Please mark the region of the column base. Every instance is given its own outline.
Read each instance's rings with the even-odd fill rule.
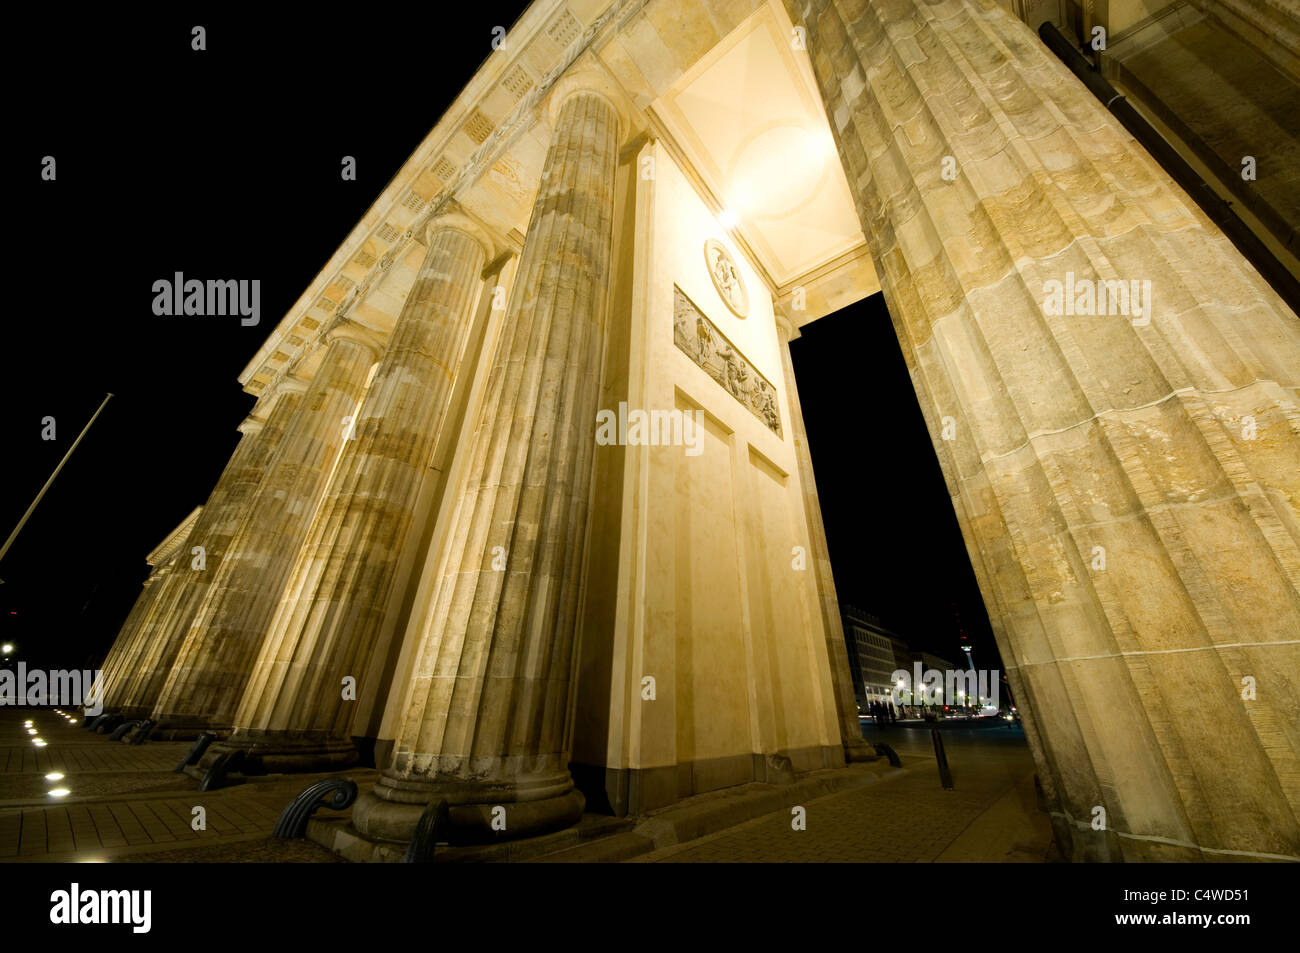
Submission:
[[[156,740],[192,740],[205,732],[213,734],[220,738],[226,738],[232,729],[227,725],[215,725],[199,716],[165,715],[163,716],[153,716],[157,724],[150,737]],[[137,716],[140,717],[149,717],[149,715]]]
[[[876,752],[874,746],[862,739],[855,741],[845,741],[843,748],[846,763],[856,763],[873,761],[880,757]]]
[[[375,842],[408,843],[421,815],[429,804],[441,799],[448,800],[450,828],[446,835],[447,842],[458,846],[491,843],[537,836],[561,830],[578,823],[585,809],[585,800],[566,771],[563,777],[529,785],[479,783],[454,781],[434,783],[383,776],[372,791],[362,794],[352,809],[352,824],[363,837]]]
[[[342,770],[356,765],[361,758],[354,742],[320,734],[306,734],[299,732],[257,732],[235,731],[227,739],[213,744],[205,755],[200,765],[206,766],[223,753],[239,750],[243,754],[238,770],[244,774],[323,772]]]

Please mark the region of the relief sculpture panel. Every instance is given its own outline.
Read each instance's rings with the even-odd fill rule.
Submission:
[[[674,339],[677,347],[729,392],[779,437],[783,438],[775,388],[718,329],[680,288],[674,285]]]

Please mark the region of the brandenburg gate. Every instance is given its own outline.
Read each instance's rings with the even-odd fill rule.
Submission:
[[[561,829],[588,811],[636,815],[703,792],[876,758],[860,733],[789,345],[806,323],[882,290],[975,570],[1063,851],[1076,861],[1300,858],[1300,321],[1233,245],[1019,16],[1026,4],[963,0],[537,0],[497,42],[481,67],[239,377],[257,402],[209,499],[173,535],[103,667],[107,710],[155,721],[160,737],[219,736],[204,760],[239,751],[244,772],[321,771],[372,761],[383,773],[353,808],[354,827],[372,841],[405,842],[427,804],[445,798],[460,837],[488,839],[494,808],[505,807],[511,837]],[[870,451],[887,468],[891,447]]]

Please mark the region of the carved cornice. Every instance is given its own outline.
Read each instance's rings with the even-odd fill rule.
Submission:
[[[441,211],[462,189],[476,181],[480,176],[521,133],[532,127],[540,107],[560,79],[592,46],[596,39],[610,26],[616,31],[644,7],[648,0],[615,0],[583,33],[581,40],[571,45],[560,63],[531,88],[505,120],[499,124],[422,215],[426,221]]]
[[[172,530],[146,558],[146,562],[153,567],[161,567],[173,558],[181,549],[194,527],[204,507],[200,506],[194,509],[179,525]]]
[[[582,24],[565,3],[554,0],[535,0],[506,36],[503,48],[511,51],[509,59],[490,57],[372,207],[360,224],[350,233],[309,288],[282,319],[239,377],[246,390],[255,393],[272,387],[282,368],[263,381],[276,351],[289,352],[290,361],[307,353],[312,342],[285,346],[292,331],[308,318],[324,324],[319,311],[338,312],[360,302],[396,258],[401,257],[415,236],[424,236],[428,223],[477,182],[510,145],[537,122],[545,97],[569,68],[611,30],[620,30],[649,0],[615,0],[573,40],[566,31],[561,38],[547,31],[563,18],[575,26]],[[452,143],[478,111],[478,106],[513,72],[528,65],[527,80],[535,80],[536,58],[528,59],[523,52],[535,43],[544,47],[549,42],[553,48],[564,42],[564,51],[553,68],[534,82],[459,168],[448,175],[438,168]],[[413,195],[414,184],[430,175],[442,185],[400,234],[392,226],[410,212],[400,206]],[[356,280],[357,255],[374,243],[387,248],[361,281]],[[331,287],[349,287],[345,297],[326,298]],[[513,247],[512,241],[493,239],[494,252]],[[319,329],[311,337],[319,339]]]

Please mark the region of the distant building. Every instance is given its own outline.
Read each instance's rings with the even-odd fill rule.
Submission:
[[[941,672],[956,671],[963,671],[968,667],[964,664],[959,666],[946,659],[925,651],[915,651],[911,653],[913,661],[921,661],[924,670],[934,669]]]
[[[894,666],[895,670],[911,671],[913,662],[912,652],[907,642],[894,636],[891,640],[893,649],[894,661]]]
[[[856,699],[859,706],[865,707],[868,702],[887,700],[890,696],[892,673],[899,668],[911,669],[911,661],[906,642],[881,625],[877,617],[851,606],[841,605],[843,627]],[[898,663],[899,646],[907,659],[905,666]]]

